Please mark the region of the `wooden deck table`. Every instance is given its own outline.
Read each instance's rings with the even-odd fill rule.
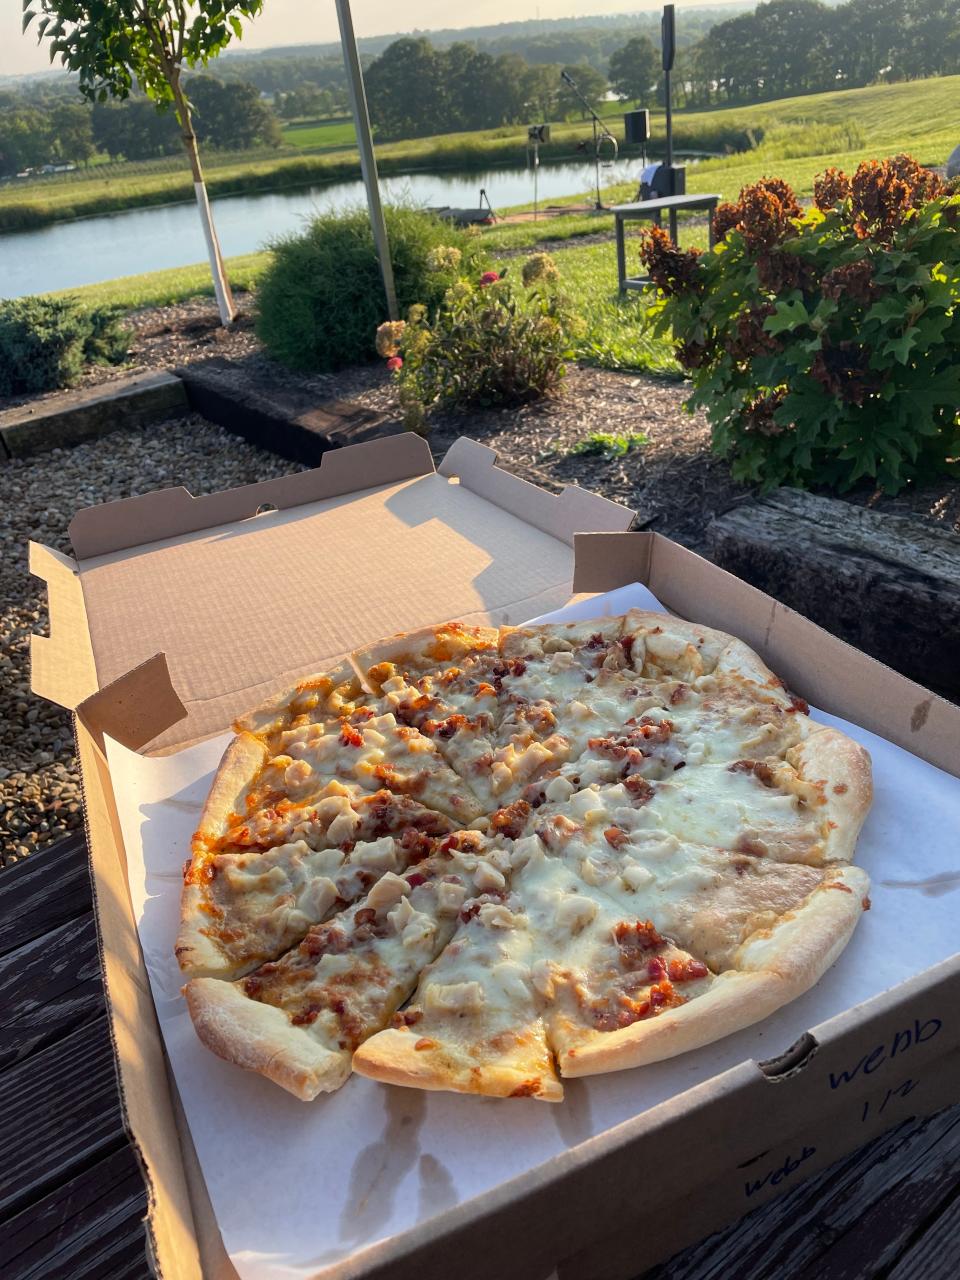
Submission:
[[[140,1171],[123,1128],[101,976],[84,841],[73,835],[0,873],[0,1274],[7,1280],[145,1280],[148,1276],[143,1223],[147,1200]],[[907,1122],[731,1226],[644,1274],[643,1280],[865,1280],[955,1280],[960,1274],[960,1105],[932,1117]]]
[[[713,224],[712,214],[721,198],[720,194],[694,194],[665,197],[613,206],[611,210],[615,218],[615,228],[619,292],[643,287],[649,282],[647,277],[627,276],[625,240],[625,222],[633,220],[649,220],[662,227],[662,217],[664,212],[668,213],[670,237],[675,246],[678,242],[678,212],[683,211],[707,210],[708,214],[708,242],[711,249],[714,245]]]

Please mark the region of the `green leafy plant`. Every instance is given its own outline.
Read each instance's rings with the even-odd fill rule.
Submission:
[[[845,490],[865,477],[890,493],[934,471],[958,468],[960,445],[960,196],[907,156],[863,163],[852,177],[830,169],[815,181],[814,207],[804,215],[789,186],[777,179],[765,179],[742,191],[737,204],[719,206],[714,223],[718,246],[709,253],[679,250],[656,228],[647,234],[642,254],[653,285],[652,323],[659,334],[672,333],[678,357],[694,383],[688,407],[703,409],[712,425],[714,449],[731,459],[734,478],[763,485],[825,485]]]
[[[593,432],[576,443],[569,451],[574,456],[602,456],[608,459],[623,457],[634,450],[649,443],[648,437],[643,433],[615,433]]]
[[[84,308],[73,298],[27,297],[0,302],[0,396],[32,394],[74,385],[87,363],[122,363],[128,355],[131,333],[121,325],[119,310],[111,307]]]
[[[378,349],[395,373],[407,425],[416,430],[423,429],[430,410],[440,407],[515,407],[556,391],[564,375],[580,325],[557,286],[559,273],[551,257],[540,252],[526,261],[517,280],[512,274],[491,271],[462,277],[447,289],[432,316],[427,305],[414,306],[406,321],[382,326],[377,337]]]
[[[329,371],[371,359],[375,353],[375,329],[388,313],[368,212],[363,207],[343,212],[316,215],[304,232],[279,239],[272,245],[273,259],[259,282],[257,332],[272,356],[295,369]],[[417,302],[436,307],[462,267],[478,271],[482,252],[477,240],[453,229],[448,223],[412,207],[390,206],[384,208],[399,307],[404,310]],[[436,258],[438,250],[449,250],[442,262]]]

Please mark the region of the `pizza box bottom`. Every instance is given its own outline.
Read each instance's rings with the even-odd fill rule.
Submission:
[[[960,815],[960,710],[834,638],[775,601],[656,534],[626,532],[632,513],[576,489],[554,497],[499,471],[489,449],[459,441],[436,474],[424,441],[398,437],[329,454],[322,469],[202,499],[174,490],[80,514],[71,530],[78,561],[36,548],[32,564],[50,586],[51,636],[34,641],[34,689],[75,711],[106,988],[127,1123],[149,1193],[148,1242],[154,1271],[163,1278],[439,1276],[528,1280],[558,1267],[563,1280],[602,1274],[628,1276],[720,1223],[690,1209],[691,1188],[710,1188],[709,1202],[728,1221],[912,1110],[933,1110],[956,1097],[957,1072],[934,1069],[957,1060],[960,977],[954,930],[942,935],[956,855],[944,846]],[[131,789],[198,752],[280,667],[277,653],[323,653],[315,668],[350,644],[453,616],[512,622],[633,583],[645,584],[670,611],[740,635],[810,703],[883,739],[873,751],[891,762],[871,820],[880,843],[900,837],[900,861],[847,951],[816,990],[764,1024],[714,1045],[708,1069],[691,1054],[646,1070],[573,1082],[563,1106],[419,1094],[355,1080],[313,1111],[205,1054],[194,1083],[159,1031],[180,995],[154,976],[161,952],[137,928],[162,916],[176,877],[155,893],[135,855],[156,836],[160,800],[195,806],[205,771],[195,771],[192,794],[141,795],[131,820]],[[318,1158],[280,1177],[274,1151],[305,1155],[303,1134],[368,1087],[374,1092],[343,1119]],[[314,613],[276,623],[278,609],[307,571],[322,586],[311,594]],[[294,1108],[267,1145],[230,1145],[288,1101]],[[225,610],[245,598],[268,599],[242,629],[224,627]],[[856,954],[882,926],[884,944],[867,965]],[[278,1213],[289,1228],[280,1243],[261,1232]],[[758,1188],[746,1198],[744,1168],[768,1169]],[[904,1071],[923,1078],[914,1090],[897,1094]],[[192,1090],[198,1080],[208,1091],[199,1112]],[[358,594],[353,580],[383,584]],[[330,1226],[317,1245],[316,1219]]]

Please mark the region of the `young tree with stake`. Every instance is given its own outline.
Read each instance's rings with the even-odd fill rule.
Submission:
[[[263,0],[23,0],[23,30],[36,19],[38,40],[49,39],[51,62],[58,57],[62,64],[79,75],[80,90],[90,101],[127,98],[135,82],[161,111],[172,104],[192,170],[194,187],[209,255],[214,286],[222,324],[230,324],[236,312],[210,210],[189,103],[182,82],[183,69],[204,66],[235,37],[242,36],[241,18],[253,18],[261,11]]]

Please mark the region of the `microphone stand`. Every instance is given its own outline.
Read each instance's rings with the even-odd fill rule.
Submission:
[[[599,211],[606,208],[602,202],[600,192],[600,154],[599,149],[601,136],[609,139],[613,145],[613,160],[618,156],[618,144],[616,139],[598,115],[572,78],[566,71],[561,71],[561,78],[573,91],[579,99],[585,110],[589,113],[592,120],[596,191],[595,209]]]

